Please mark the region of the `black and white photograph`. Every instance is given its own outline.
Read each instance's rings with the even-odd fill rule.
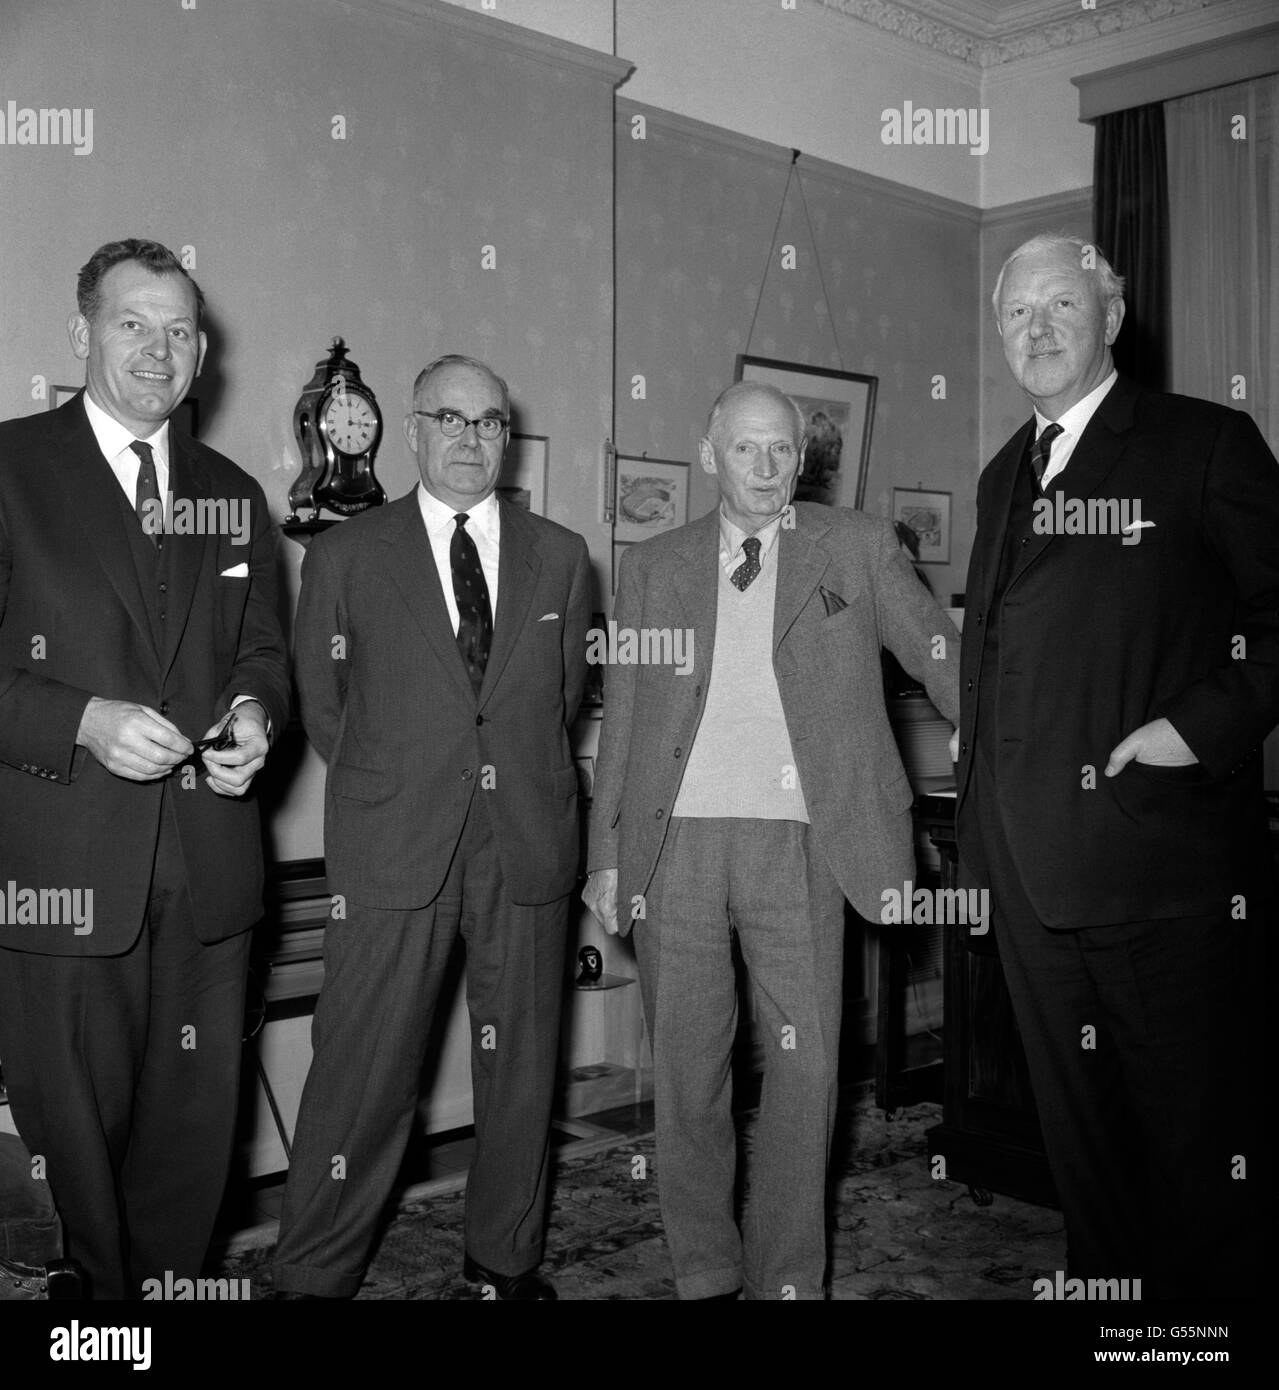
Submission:
[[[522,1375],[553,1355],[594,1376],[654,1325],[622,1309],[584,1331],[453,1325],[452,1302],[830,1301],[763,1365],[744,1331],[720,1340],[758,1376],[825,1362],[876,1375],[1082,1377],[1104,1365],[1265,1366],[1278,1259],[1273,1054],[1279,864],[1279,13],[1259,0],[0,0],[0,959],[0,1302],[0,1369],[16,1385],[68,1363],[180,1375],[392,1376],[400,1366]]]

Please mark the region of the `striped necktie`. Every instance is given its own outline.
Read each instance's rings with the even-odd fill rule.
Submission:
[[[1040,490],[1043,491],[1043,477],[1049,463],[1052,444],[1058,436],[1064,432],[1062,427],[1056,423],[1050,423],[1044,429],[1030,451],[1030,463]]]

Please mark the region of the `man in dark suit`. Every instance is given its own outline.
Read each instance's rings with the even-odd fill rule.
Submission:
[[[576,880],[581,843],[569,730],[584,691],[591,576],[583,539],[494,495],[510,424],[507,385],[482,363],[452,354],[420,372],[404,431],[422,474],[420,488],[317,537],[306,557],[295,638],[302,715],[309,737],[327,762],[325,850],[329,887],[339,901],[324,935],[325,978],[312,1026],[314,1057],[303,1096],[277,1251],[276,1286],[294,1294],[350,1298],[359,1287],[412,1126],[424,1056],[449,952],[460,932],[466,946],[476,1141],[467,1194],[465,1275],[508,1300],[554,1299],[554,1288],[535,1272],[543,1254],[549,1128],[559,1030],[569,894]]]
[[[200,291],[170,251],[157,243],[133,240],[107,244],[81,269],[70,341],[86,367],[86,389],[55,412],[9,421],[0,427],[0,877],[33,897],[10,899],[0,925],[0,1055],[20,1136],[45,1170],[64,1225],[67,1253],[84,1263],[96,1298],[135,1297],[146,1279],[198,1275],[226,1179],[231,1152],[250,928],[262,913],[262,858],[257,807],[245,794],[289,710],[287,663],[276,608],[273,529],[259,485],[224,457],[173,429],[169,419],[198,373],[205,348]],[[233,715],[234,747],[196,751],[192,739],[216,739]]]
[[[1249,416],[1207,402],[1145,390],[1114,372],[1110,349],[1123,319],[1122,283],[1093,247],[1075,239],[1039,236],[1012,253],[996,286],[995,307],[1007,362],[1036,410],[982,474],[967,597],[958,825],[966,869],[991,890],[996,935],[1067,1228],[1069,1273],[1079,1278],[1141,1278],[1144,1297],[1247,1294],[1255,1274],[1264,1153],[1248,1130],[1262,1097],[1238,1090],[1251,1062],[1238,1026],[1258,1001],[1245,982],[1249,939],[1265,912],[1260,746],[1279,713],[1279,469]]]
[[[795,403],[772,387],[740,382],[723,392],[711,412],[699,459],[721,491],[718,510],[629,551],[621,566],[614,613],[620,654],[625,634],[680,633],[684,663],[618,664],[609,671],[592,815],[586,900],[608,931],[633,931],[654,1058],[658,1172],[663,1218],[681,1299],[822,1298],[826,1261],[825,1182],[837,1093],[845,898],[870,921],[885,920],[886,897],[914,879],[912,793],[886,716],[880,662],[881,644],[890,648],[951,719],[958,715],[957,633],[911,571],[890,524],[846,509],[790,502],[804,455],[804,418]],[[730,1058],[738,1013],[731,940],[735,932],[749,976],[766,1065],[743,1228],[734,1222],[735,1131],[731,1112]]]

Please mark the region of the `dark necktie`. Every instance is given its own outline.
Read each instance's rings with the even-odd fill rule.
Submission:
[[[135,493],[135,510],[146,534],[154,547],[160,543],[159,525],[163,518],[157,475],[152,448],[144,441],[134,440],[130,446],[140,459],[140,464]]]
[[[491,645],[493,627],[488,588],[475,544],[465,527],[468,513],[457,513],[454,518],[456,528],[450,544],[450,556],[454,593],[458,610],[459,622],[456,639],[477,698],[481,687]]]
[[[761,565],[759,560],[760,542],[757,537],[751,536],[743,540],[742,547],[745,558],[730,577],[730,582],[743,592],[761,571]]]
[[[1048,466],[1053,441],[1065,431],[1058,423],[1050,423],[1044,429],[1030,450],[1030,463],[1040,490],[1042,491],[1044,474]]]

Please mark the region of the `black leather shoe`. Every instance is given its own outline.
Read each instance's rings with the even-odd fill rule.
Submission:
[[[469,1282],[492,1286],[499,1301],[555,1301],[558,1296],[553,1286],[536,1272],[536,1267],[518,1275],[505,1275],[486,1269],[466,1254],[464,1258],[463,1275]]]
[[[689,1301],[739,1301],[739,1296],[742,1290],[738,1289],[731,1292],[709,1296]]]

